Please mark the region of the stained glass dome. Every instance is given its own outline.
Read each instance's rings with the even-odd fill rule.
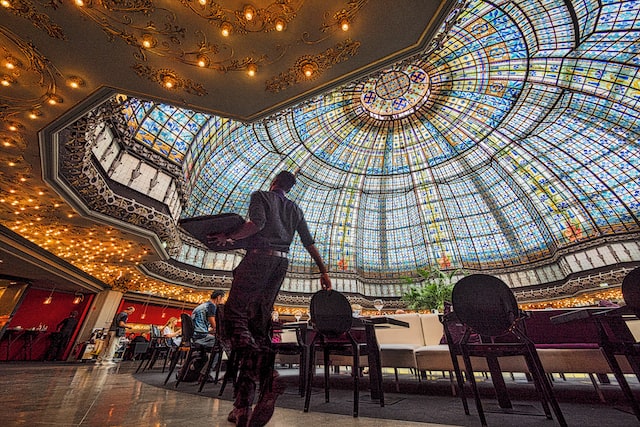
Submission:
[[[164,105],[132,100],[127,118],[139,141],[181,166],[192,190],[181,217],[227,212],[246,213],[250,192],[266,188],[277,171],[284,169],[297,172],[298,183],[289,195],[302,207],[325,260],[334,271],[376,273],[399,276],[424,265],[477,269],[513,267],[551,259],[557,251],[608,236],[640,231],[640,157],[638,139],[640,132],[640,1],[472,1],[438,49],[316,97],[262,121],[248,124]],[[292,249],[292,265],[310,269],[313,263],[297,240]]]

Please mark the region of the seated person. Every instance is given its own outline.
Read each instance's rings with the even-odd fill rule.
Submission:
[[[123,355],[123,360],[133,360],[136,343],[141,342],[149,342],[143,334],[138,335],[134,334],[136,333],[132,333],[127,337],[129,341]]]
[[[176,317],[170,317],[162,329],[162,336],[166,341],[168,345],[175,347],[179,346],[181,342],[181,336],[180,338],[181,331],[175,328],[178,320]]]
[[[208,358],[206,353],[210,353],[216,341],[215,333],[216,331],[216,324],[215,317],[217,308],[217,304],[221,303],[224,296],[224,291],[216,290],[212,292],[209,300],[201,304],[194,309],[191,316],[194,324],[194,334],[193,338],[195,344],[200,346],[201,350],[200,355],[197,360],[190,369],[196,369],[200,371],[200,375],[206,375],[206,369]],[[212,366],[217,362],[215,359]]]

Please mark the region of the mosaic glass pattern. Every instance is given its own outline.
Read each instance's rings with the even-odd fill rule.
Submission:
[[[481,269],[517,266],[552,258],[558,250],[606,236],[640,231],[640,1],[531,0],[515,2],[473,1],[438,51],[386,70],[286,110],[273,119],[246,124],[139,101],[133,104],[127,116],[140,141],[182,165],[193,190],[183,212],[183,217],[226,212],[246,213],[250,191],[267,188],[275,173],[282,169],[298,172],[298,183],[290,195],[304,210],[318,246],[333,271],[397,277],[427,265]],[[292,267],[300,271],[313,271],[312,262],[298,241],[292,246]]]

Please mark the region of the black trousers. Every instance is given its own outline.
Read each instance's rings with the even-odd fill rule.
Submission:
[[[269,255],[248,253],[233,272],[233,281],[225,307],[224,318],[225,333],[230,339],[232,348],[240,356],[239,371],[235,391],[235,408],[243,408],[252,405],[255,395],[256,385],[271,377],[273,369],[273,353],[271,341],[271,315],[274,303],[288,268],[288,259]]]

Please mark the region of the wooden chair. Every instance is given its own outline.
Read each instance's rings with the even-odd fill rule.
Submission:
[[[474,274],[463,278],[455,284],[452,295],[453,311],[443,317],[443,322],[446,336],[465,413],[469,414],[464,388],[464,382],[458,362],[459,354],[463,359],[467,378],[472,388],[479,417],[484,427],[487,423],[475,378],[471,357],[485,358],[492,373],[492,378],[501,406],[509,408],[511,404],[506,393],[506,389],[498,361],[499,357],[523,356],[541,401],[542,406],[548,419],[552,419],[550,404],[560,425],[567,425],[539,358],[534,344],[525,334],[523,324],[525,313],[519,309],[513,293],[505,283],[496,277],[482,274]],[[473,342],[469,339],[475,333],[482,338]]]

